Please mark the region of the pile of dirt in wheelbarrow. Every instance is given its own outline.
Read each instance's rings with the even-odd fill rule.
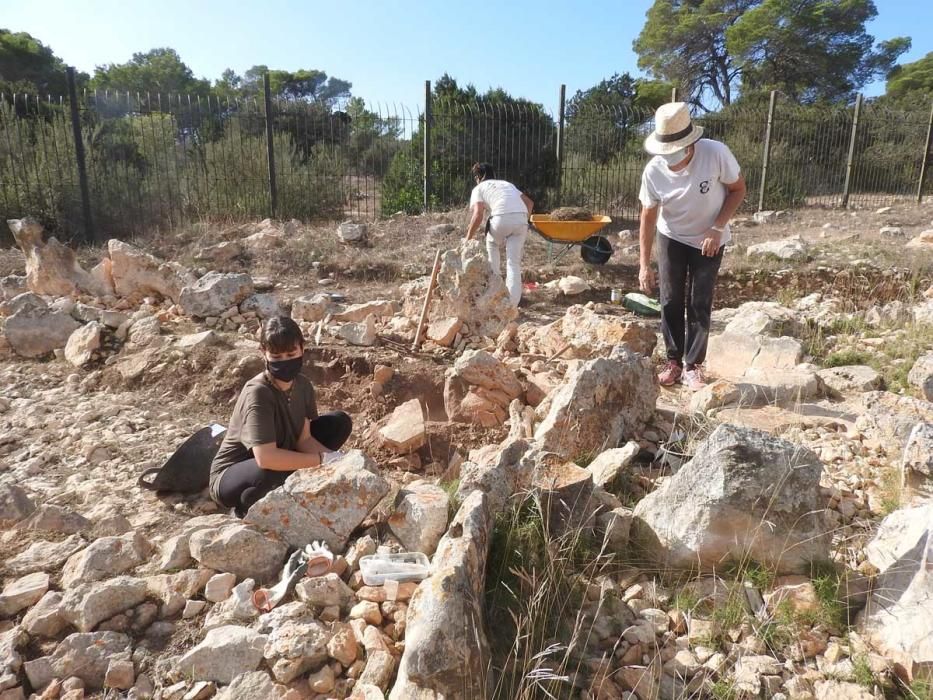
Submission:
[[[593,213],[584,208],[576,207],[560,207],[549,213],[551,220],[564,221],[587,221],[593,218]]]

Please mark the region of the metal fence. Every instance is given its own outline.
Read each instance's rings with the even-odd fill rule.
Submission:
[[[631,109],[578,108],[566,115],[563,88],[556,118],[539,105],[523,101],[467,103],[432,101],[428,82],[423,109],[352,104],[343,112],[306,102],[274,99],[267,93],[251,98],[99,92],[77,98],[0,95],[0,217],[34,216],[65,238],[93,241],[203,220],[231,221],[273,217],[281,219],[372,219],[402,211],[411,213],[465,206],[472,184],[468,169],[474,161],[486,161],[532,196],[540,212],[570,204],[631,221],[637,217],[640,176],[646,160],[641,143],[653,127],[653,113]],[[770,101],[697,117],[709,137],[726,142],[737,156],[748,183],[747,210],[826,206],[874,206],[921,199],[933,186],[928,170],[933,113],[897,112],[860,100],[850,108],[799,106],[773,94]]]

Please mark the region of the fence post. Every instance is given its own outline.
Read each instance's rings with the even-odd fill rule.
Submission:
[[[671,96],[671,102],[677,102],[678,100],[678,90],[676,86],[672,87]]]
[[[764,146],[762,170],[757,211],[762,211],[764,208],[764,202],[770,157],[773,122],[776,100],[776,91],[771,91],[770,96],[765,139]]]
[[[68,66],[66,71],[70,105],[70,110],[80,190],[81,194],[85,242],[92,242],[95,238],[91,215],[91,208],[84,147],[80,119],[75,78],[75,69]]]
[[[842,202],[842,207],[847,209],[851,185],[857,135],[858,126],[863,98],[861,93],[858,94],[855,106],[853,122],[847,161],[846,172]]]
[[[931,140],[933,140],[933,103],[931,103],[931,108],[929,121],[922,161],[917,194],[917,203],[921,204],[927,173],[927,167],[930,160],[931,150]]]
[[[267,153],[268,173],[271,211],[269,215],[275,220],[277,212],[277,186],[275,166],[273,133],[274,129],[270,81],[268,73],[263,73],[263,80],[265,121],[266,125]]]
[[[423,138],[423,208],[424,212],[428,212],[430,208],[430,201],[432,188],[431,171],[431,130],[433,118],[432,109],[431,80],[425,80],[425,104]]]
[[[561,188],[564,151],[566,93],[566,85],[561,83],[559,95],[559,104],[557,128],[556,153],[557,173],[556,181],[557,189],[557,205],[561,205]]]

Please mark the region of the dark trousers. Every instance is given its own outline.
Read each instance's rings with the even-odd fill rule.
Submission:
[[[260,468],[255,459],[249,459],[232,465],[221,474],[217,489],[221,504],[227,508],[235,508],[238,516],[243,517],[252,505],[274,489],[284,484],[293,471],[274,471]],[[349,438],[352,428],[352,421],[348,414],[339,411],[322,415],[310,421],[311,436],[329,450],[338,450]]]
[[[723,254],[723,245],[714,257],[704,256],[700,250],[658,233],[656,239],[662,319],[661,327],[667,350],[667,358],[692,366],[701,364],[705,361],[710,327],[714,290]]]

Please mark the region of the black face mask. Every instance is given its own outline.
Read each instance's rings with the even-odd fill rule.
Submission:
[[[303,363],[303,355],[289,360],[270,361],[266,360],[266,367],[270,374],[276,379],[287,382],[293,381],[301,371]]]

